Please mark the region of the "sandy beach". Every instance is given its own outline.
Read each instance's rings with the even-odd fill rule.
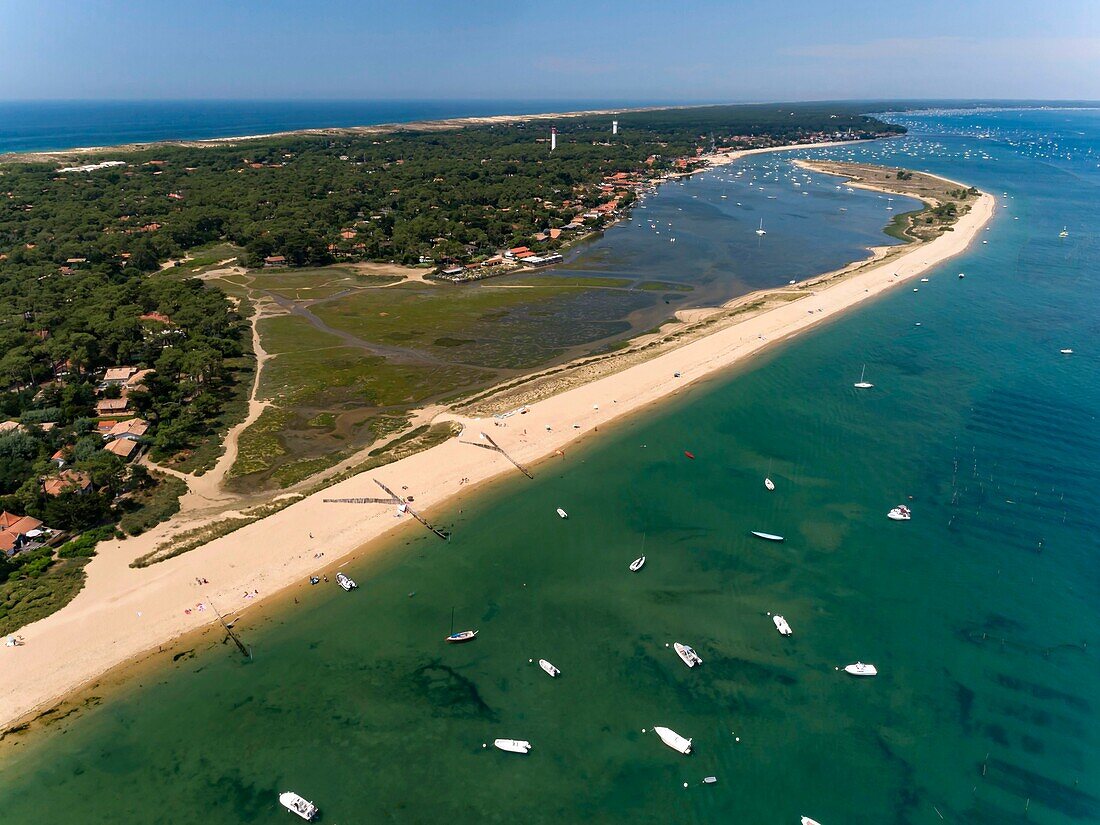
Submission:
[[[568,462],[571,443],[581,438],[600,438],[597,428],[638,411],[696,382],[743,361],[766,347],[816,326],[919,275],[966,250],[993,215],[996,200],[984,192],[952,231],[882,262],[866,265],[846,277],[630,367],[532,404],[528,412],[497,421],[444,414],[435,421],[454,420],[465,428],[461,437],[365,474],[341,482],[203,547],[146,568],[131,568],[128,564],[180,529],[172,521],[137,538],[104,543],[88,567],[87,587],[64,609],[19,631],[26,645],[0,650],[0,728],[39,712],[118,665],[216,621],[214,609],[232,615],[322,571],[333,572],[339,560],[372,552],[395,529],[423,531],[411,517],[397,515],[393,506],[328,504],[322,499],[378,495],[375,478],[403,494],[415,496],[415,507],[426,514],[477,485],[508,476],[527,483],[511,463],[497,453],[467,445],[485,431],[516,460],[538,469],[537,462],[562,450]],[[711,161],[735,161],[741,154]]]

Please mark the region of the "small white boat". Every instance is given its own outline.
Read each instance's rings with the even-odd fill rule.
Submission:
[[[505,739],[501,738],[494,740],[494,746],[503,751],[523,754],[527,754],[531,749],[531,742],[524,740]]]
[[[772,616],[774,625],[779,633],[784,636],[790,636],[793,632],[788,623],[783,616],[776,614]]]
[[[763,227],[762,223],[762,219],[761,219],[759,227],[755,232],[758,236],[763,236],[767,234]]]
[[[560,670],[547,660],[545,659],[539,659],[539,667],[552,677],[556,677],[560,674]]]
[[[697,665],[702,664],[703,661],[694,650],[689,646],[676,642],[674,646],[675,651],[688,667],[692,668]]]
[[[853,676],[862,677],[872,677],[877,675],[877,669],[874,665],[857,662],[844,667],[845,672]]]
[[[1074,350],[1070,348],[1062,348],[1064,349],[1060,349],[1060,353],[1066,355],[1073,354]]]
[[[703,784],[714,784],[718,781],[716,776],[706,776],[703,780]]]
[[[638,572],[644,565],[646,561],[646,556],[641,556],[630,563],[629,568],[630,572]]]
[[[859,381],[853,385],[856,388],[863,389],[867,389],[875,387],[872,383],[865,381],[865,364],[861,372],[861,376]]]
[[[771,479],[766,477],[764,483],[765,488],[769,491],[775,491],[775,484]]]
[[[906,521],[911,519],[911,511],[905,504],[899,505],[888,512],[887,517],[892,520],[899,521]]]
[[[343,590],[350,591],[357,588],[356,582],[342,572],[338,572],[336,577],[336,581]]]
[[[820,825],[822,824],[811,818],[806,816],[801,816],[801,825]]]
[[[289,811],[297,815],[301,818],[307,821],[314,821],[319,813],[319,810],[316,805],[293,792],[289,791],[279,794],[279,802]]]
[[[777,542],[781,542],[785,541],[784,537],[777,535],[759,531],[751,531],[751,535],[764,540]]]
[[[558,516],[563,519],[567,519],[568,515],[566,511],[560,507],[555,510]]]
[[[472,640],[478,635],[478,630],[465,630],[448,635],[445,639],[446,642],[451,643],[464,643]]]
[[[692,743],[691,739],[686,739],[667,727],[655,726],[653,729],[667,746],[685,755],[690,754],[692,749]]]
[[[1060,238],[1064,238],[1068,237],[1068,229],[1065,225],[1059,235]]]

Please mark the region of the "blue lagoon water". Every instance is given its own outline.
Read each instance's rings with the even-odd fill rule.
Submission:
[[[1095,287],[1100,267],[1100,119],[1094,111],[907,116],[913,135],[887,143],[816,152],[923,168],[997,193],[1000,206],[982,244],[932,272],[916,294],[907,287],[688,391],[653,414],[632,418],[568,454],[437,517],[456,531],[448,545],[410,531],[378,557],[347,566],[362,587],[354,595],[303,586],[298,604],[240,626],[257,655],[246,664],[226,645],[207,643],[86,711],[25,738],[2,753],[0,787],[6,822],[286,822],[276,792],[291,787],[322,804],[325,822],[735,822],[794,825],[803,814],[825,823],[1037,823],[1067,825],[1100,821],[1100,671],[1096,659],[1100,590],[1096,537],[1100,531],[1100,294]],[[721,200],[722,181],[707,180],[689,230],[711,245],[758,222]],[[694,739],[695,753],[682,758],[647,732],[659,723]],[[796,225],[801,197],[784,207],[765,198],[766,226]],[[497,737],[530,739],[535,749],[523,758],[481,746]],[[459,626],[480,628],[476,643],[444,646],[453,606]],[[835,668],[858,659],[877,664],[878,678],[854,681]],[[705,664],[688,671],[668,646],[678,640],[695,646]],[[912,522],[890,523],[884,513],[900,501],[912,505]],[[785,614],[795,632],[788,640],[776,635],[767,612]],[[563,670],[554,681],[529,662],[542,656]],[[753,541],[750,529],[784,534],[784,545]],[[649,563],[635,576],[625,569],[644,544]],[[598,272],[602,246],[574,266]],[[874,391],[851,388],[865,362]],[[863,195],[831,189],[829,197],[854,206]]]

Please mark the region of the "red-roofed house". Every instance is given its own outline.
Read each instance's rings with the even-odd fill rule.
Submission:
[[[119,398],[115,399],[100,399],[95,406],[96,413],[99,415],[109,415],[124,414],[129,409],[129,399],[125,398]]]
[[[144,420],[140,418],[131,418],[131,419],[115,422],[99,422],[102,423],[108,423],[113,425],[104,435],[104,439],[123,439],[136,440],[145,434],[148,429],[148,423]]]
[[[131,440],[127,438],[119,438],[109,442],[104,446],[104,450],[113,454],[124,460],[129,460],[138,449],[139,445],[135,440]]]
[[[91,478],[85,473],[74,470],[62,470],[58,475],[43,479],[43,491],[50,496],[57,496],[67,492],[86,493],[92,490]]]
[[[0,551],[10,556],[29,542],[40,536],[43,523],[34,517],[16,515],[5,511],[0,514]]]

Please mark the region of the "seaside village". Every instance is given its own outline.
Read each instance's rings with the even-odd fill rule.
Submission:
[[[549,220],[523,244],[507,249],[486,250],[468,243],[461,254],[455,252],[447,237],[432,238],[433,247],[419,256],[418,264],[433,269],[428,278],[455,283],[468,282],[524,270],[535,270],[564,262],[563,250],[596,232],[608,228],[624,217],[627,210],[664,181],[689,176],[708,167],[713,158],[735,152],[783,145],[784,141],[769,135],[734,135],[728,138],[728,145],[711,145],[709,153],[696,147],[695,156],[674,158],[669,166],[659,155],[650,155],[644,162],[645,170],[630,172],[621,171],[607,174],[598,185],[576,185],[560,202],[534,197],[533,210],[566,217]],[[339,230],[339,239],[327,245],[333,260],[356,260],[361,258],[366,248],[355,225]],[[801,142],[812,143],[855,139],[864,135],[846,131],[822,132],[801,134]],[[263,257],[262,266],[269,269],[287,268],[291,263],[285,255],[277,254]],[[557,131],[552,127],[548,136],[535,141],[547,144],[550,152],[557,150]],[[619,121],[611,121],[611,135],[619,135]],[[372,221],[382,220],[387,216],[385,211],[369,216]],[[265,167],[246,158],[245,165]],[[341,156],[341,160],[351,162],[350,156]]]
[[[102,508],[85,505],[90,497],[111,495],[100,504],[108,506],[118,503],[143,484],[148,474],[142,469],[132,470],[127,466],[144,451],[143,438],[149,430],[149,422],[133,414],[130,394],[148,391],[143,381],[154,371],[130,366],[113,366],[104,371],[96,387],[95,411],[97,416],[88,439],[67,440],[51,456],[48,470],[35,478],[34,485],[43,515],[56,514],[61,527],[25,513],[0,511],[0,550],[7,557],[62,545],[74,531],[83,528],[88,517]],[[22,423],[8,419],[0,422],[0,437],[19,433],[30,437],[32,427],[45,435],[55,430],[57,422]],[[61,363],[56,370],[56,380],[64,379],[71,365]],[[49,390],[55,382],[49,382],[38,390],[40,395]],[[87,469],[75,469],[72,465],[78,458]]]

